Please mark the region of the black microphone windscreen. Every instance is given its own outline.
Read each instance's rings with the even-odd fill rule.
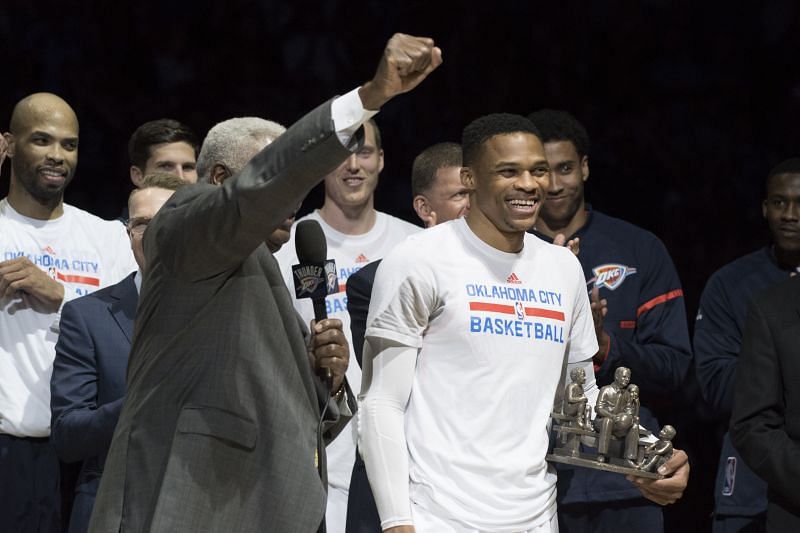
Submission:
[[[296,229],[295,238],[296,253],[300,264],[319,263],[325,263],[327,254],[327,245],[324,233],[320,225],[317,221],[309,219],[299,222]]]

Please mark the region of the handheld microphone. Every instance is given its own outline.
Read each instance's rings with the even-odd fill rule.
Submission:
[[[317,322],[327,318],[325,299],[326,295],[336,293],[338,289],[338,280],[334,260],[326,260],[327,246],[323,230],[316,220],[305,220],[298,223],[295,232],[295,245],[299,264],[292,267],[296,298],[310,298],[313,304],[314,316]],[[333,378],[331,369],[324,368],[324,378],[330,388]]]

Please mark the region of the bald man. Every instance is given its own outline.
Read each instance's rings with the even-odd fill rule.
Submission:
[[[59,532],[58,461],[50,441],[50,379],[54,360],[60,310],[65,302],[119,281],[137,268],[122,225],[105,221],[63,202],[64,191],[72,179],[77,165],[79,128],[76,114],[62,98],[48,93],[37,93],[24,98],[14,108],[4,141],[0,146],[0,161],[9,158],[11,170],[8,196],[0,201],[0,481],[0,532]]]

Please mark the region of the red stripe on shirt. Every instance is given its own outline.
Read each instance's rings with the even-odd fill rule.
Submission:
[[[470,311],[485,311],[506,314],[516,314],[514,306],[510,305],[498,304],[482,302],[470,302]],[[565,321],[565,316],[563,312],[539,308],[526,307],[525,312],[527,316],[553,319],[561,321]]]
[[[565,316],[563,312],[544,309],[538,308],[525,308],[526,315],[534,317],[548,318],[561,321],[563,322],[565,320]]]
[[[481,302],[470,302],[470,311],[485,311],[501,313],[508,314],[515,314],[514,306]]]
[[[56,273],[56,276],[59,280],[70,283],[76,283],[94,286],[99,288],[100,282],[99,278],[94,278],[76,275],[68,275],[60,273]]]
[[[657,306],[675,298],[682,297],[683,293],[682,289],[678,289],[666,293],[656,297],[650,300],[644,304],[640,306],[637,310],[637,318],[642,314]]]

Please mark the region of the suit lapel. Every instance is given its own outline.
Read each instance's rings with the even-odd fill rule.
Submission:
[[[109,307],[109,311],[114,319],[129,341],[132,341],[135,317],[138,300],[138,295],[134,281],[135,272],[113,287],[112,287],[109,293],[112,301]]]

